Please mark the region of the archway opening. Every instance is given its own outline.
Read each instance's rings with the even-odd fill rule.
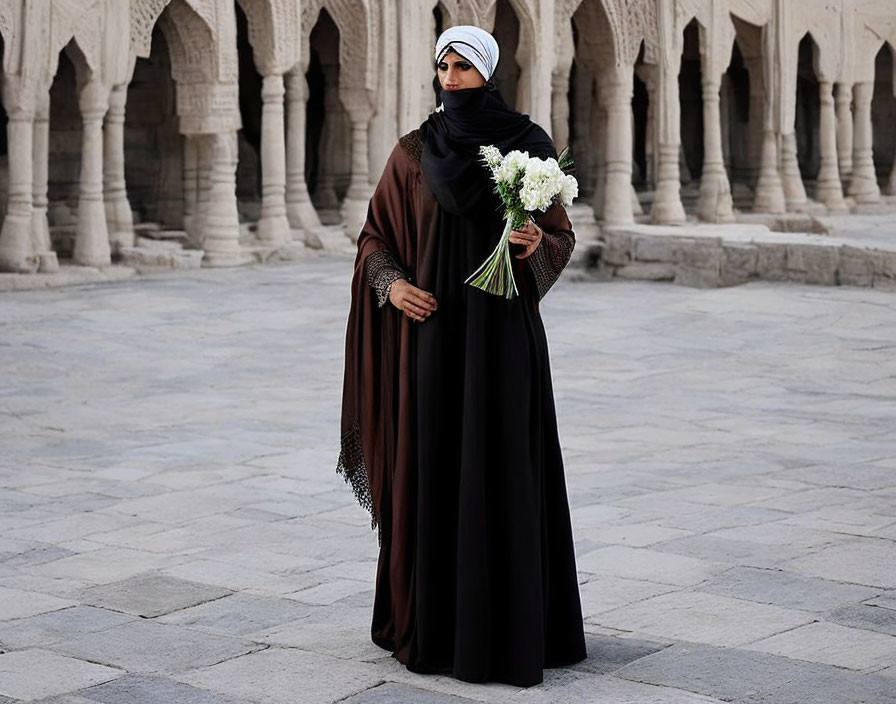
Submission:
[[[758,179],[762,145],[763,107],[765,92],[762,65],[762,28],[731,15],[736,32],[730,62],[722,81],[721,98],[721,118],[723,154],[735,208],[745,211],[752,209],[756,184]]]
[[[798,165],[807,190],[807,194],[814,198],[814,188],[820,165],[820,89],[815,67],[817,62],[818,48],[811,34],[807,33],[800,41],[798,51],[795,129]]]
[[[645,50],[645,45],[643,41],[635,65],[633,75],[633,93],[632,102],[633,124],[633,158],[632,181],[634,185],[642,189],[649,187],[652,177],[652,170],[649,164],[650,156],[648,152],[649,146],[648,134],[650,99],[647,84],[640,74],[645,74],[649,69],[644,60]]]
[[[696,19],[692,19],[683,31],[683,45],[679,75],[680,123],[680,133],[683,158],[681,162],[682,182],[686,184],[700,179],[702,171],[704,155],[704,133],[701,56],[700,51],[700,26]],[[683,189],[682,196],[683,200],[689,195],[696,199],[697,187],[693,185],[688,193]]]
[[[580,25],[582,19],[574,16],[572,22],[572,30],[575,53],[570,72],[568,96],[569,104],[569,141],[570,152],[575,161],[580,200],[588,202],[593,198],[596,186],[598,142],[594,139],[598,124],[599,115],[596,77],[579,52],[582,43]]]
[[[500,52],[500,59],[493,77],[494,83],[508,105],[517,107],[517,97],[521,70],[516,58],[520,36],[520,23],[517,15],[509,0],[498,0],[496,7],[494,30],[494,36],[498,43]]]
[[[180,133],[176,108],[176,89],[172,74],[170,50],[163,32],[157,24],[152,30],[150,56],[136,60],[132,79],[128,87],[124,130],[125,138],[125,181],[135,223],[154,223],[164,229],[180,229],[183,225],[184,208],[183,187],[183,138]]]
[[[435,39],[436,41],[443,31],[447,28],[449,20],[448,12],[442,2],[438,2],[433,8],[433,15],[435,31]]]
[[[239,3],[234,3],[236,17],[239,94],[239,104],[242,127],[238,132],[238,160],[236,176],[236,191],[238,207],[241,221],[256,221],[260,218],[261,195],[261,164],[262,78],[256,68],[253,56],[253,50],[249,40],[248,20]]]
[[[346,193],[350,178],[351,143],[349,118],[339,96],[340,73],[339,48],[341,39],[338,28],[326,9],[321,9],[318,19],[311,32],[309,41],[310,59],[306,77],[309,89],[306,126],[306,180],[313,203],[323,225],[336,225],[342,220],[338,208]]]
[[[872,107],[873,158],[877,177],[885,192],[893,194],[896,187],[896,170],[894,170],[894,156],[896,156],[896,132],[893,128],[896,123],[896,74],[894,74],[894,55],[889,43],[884,43],[875,58],[875,78]]]
[[[71,258],[74,247],[78,215],[79,183],[81,162],[82,131],[83,127],[78,98],[78,71],[75,64],[76,60],[84,66],[84,56],[73,39],[59,54],[57,68],[50,90],[49,134],[48,141],[48,222],[53,248],[60,258]]]
[[[7,209],[9,176],[7,131],[8,116],[2,101],[0,101],[0,225],[5,217]],[[5,54],[5,43],[1,35],[0,37],[0,62],[3,61]],[[4,77],[0,73],[0,91],[3,90]]]

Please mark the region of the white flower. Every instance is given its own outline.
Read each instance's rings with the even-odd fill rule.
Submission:
[[[521,172],[525,170],[530,159],[528,153],[515,150],[505,155],[500,165],[495,170],[495,178],[498,183],[512,183]]]
[[[565,206],[570,206],[574,199],[578,197],[578,186],[576,178],[571,175],[564,175],[561,182],[559,196],[561,203]]]
[[[497,168],[501,163],[503,158],[499,149],[492,145],[480,147],[480,152],[486,164],[493,170]]]
[[[554,198],[561,192],[564,176],[555,159],[547,159],[531,158],[526,167],[521,186],[520,195],[523,205],[528,211],[541,210],[546,210]]]

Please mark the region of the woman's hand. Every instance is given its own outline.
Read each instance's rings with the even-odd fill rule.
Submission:
[[[437,308],[437,301],[433,295],[413,285],[404,279],[397,279],[392,284],[389,291],[389,299],[393,306],[404,313],[413,320],[423,323]]]
[[[525,246],[526,250],[515,256],[519,259],[524,259],[532,255],[538,246],[543,236],[543,232],[541,228],[532,221],[528,221],[518,230],[512,230],[508,238],[510,242]]]

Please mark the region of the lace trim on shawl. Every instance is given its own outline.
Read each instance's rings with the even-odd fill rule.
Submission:
[[[357,420],[342,437],[339,456],[336,469],[337,473],[343,477],[345,481],[351,485],[354,495],[360,506],[369,512],[371,516],[371,528],[377,527],[377,520],[374,510],[373,500],[369,485],[367,469],[364,459],[360,434],[360,427]]]
[[[391,253],[386,250],[379,250],[368,255],[365,261],[366,274],[368,283],[377,293],[378,305],[381,309],[389,299],[389,294],[392,284],[398,279],[410,280],[410,278],[398,264]]]
[[[535,278],[539,299],[543,298],[557,280],[570,259],[575,243],[573,234],[564,230],[553,233],[545,232],[541,242],[531,256],[526,259]]]
[[[422,158],[423,144],[421,135],[419,130],[415,130],[399,138],[399,142],[402,147],[413,159],[419,162]]]

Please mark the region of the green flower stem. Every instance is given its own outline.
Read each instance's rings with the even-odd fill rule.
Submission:
[[[519,294],[513,274],[512,262],[509,245],[509,235],[512,230],[522,226],[529,214],[510,211],[505,214],[505,225],[502,235],[493,251],[483,263],[465,282],[475,287],[492,294],[502,296],[509,300]]]

